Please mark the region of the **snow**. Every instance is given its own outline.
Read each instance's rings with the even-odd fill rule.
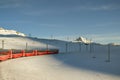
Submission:
[[[106,59],[99,57],[96,56],[96,59],[93,59],[92,56],[91,57],[89,53],[62,53],[64,54],[53,55],[37,56],[31,57],[27,57],[11,60],[6,61],[1,63],[0,66],[2,76],[1,80],[3,79],[4,80],[119,80],[120,78],[120,66],[119,62],[114,59],[116,56],[117,60],[120,60],[120,59],[117,55],[110,61],[112,62],[105,62]],[[114,53],[117,54],[119,53]]]
[[[73,42],[82,42],[88,44],[92,43],[92,41],[87,39],[88,38],[85,38],[81,36],[82,37],[80,37],[75,41]]]
[[[30,37],[26,37],[15,35],[0,35],[0,45],[2,45],[2,40],[4,40],[4,49],[26,49],[26,42],[28,45],[28,49],[45,49],[47,44],[49,49],[53,48],[57,49],[55,48],[59,49],[60,54],[49,55],[35,56],[29,57],[25,57],[14,59],[9,60],[1,62],[0,63],[0,80],[120,80],[120,47],[119,45],[115,46],[116,45],[110,45],[110,62],[106,62],[108,59],[108,50],[109,46],[107,45],[102,45],[93,43],[91,44],[86,45],[86,44],[78,42],[70,42],[58,40],[50,39],[42,39]]]
[[[13,37],[9,36],[5,35],[7,36],[1,37],[0,38],[0,43],[1,41],[0,45],[2,45],[2,41],[4,40],[4,49],[22,49],[20,50],[26,49],[26,44],[27,42],[27,47],[28,51],[30,49],[46,49],[47,44],[50,50],[52,48],[56,48],[56,47],[46,43],[44,43],[41,41],[32,40],[35,38],[24,37],[20,36],[11,36]]]
[[[26,36],[26,35],[20,32],[13,30],[8,30],[1,27],[0,28],[0,36],[1,34],[4,35],[17,35],[22,36]]]

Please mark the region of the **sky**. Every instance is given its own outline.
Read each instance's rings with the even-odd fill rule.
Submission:
[[[24,33],[28,35],[30,35],[34,37],[45,38],[51,38],[69,40],[73,40],[78,37],[81,36],[85,37],[86,38],[91,39],[96,42],[105,43],[111,43],[115,42],[116,43],[120,43],[120,0],[0,0],[0,27],[2,27],[6,29],[13,29]]]

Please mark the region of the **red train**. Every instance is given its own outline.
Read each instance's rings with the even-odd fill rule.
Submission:
[[[0,61],[2,61],[15,58],[23,57],[34,56],[41,55],[54,54],[58,54],[59,52],[59,50],[57,49],[51,49],[49,50],[0,50]]]

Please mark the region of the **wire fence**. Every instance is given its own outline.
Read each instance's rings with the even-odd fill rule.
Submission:
[[[106,62],[111,62],[112,58],[116,58],[114,57],[118,55],[119,57],[120,51],[120,46],[110,45],[111,44],[105,45],[96,44],[92,43],[91,44],[77,43],[69,43],[71,42],[65,44],[65,51],[63,52],[68,53],[76,53],[74,52],[82,54],[88,54],[90,57],[95,58],[100,58],[105,59]]]
[[[101,58],[99,57],[106,59],[105,61],[108,62],[110,62],[112,58],[114,55],[115,53],[116,55],[120,53],[120,46],[108,45],[110,44],[106,45],[102,45],[93,43],[87,44],[79,42],[59,42],[54,40],[52,41],[47,41],[49,42],[45,43],[44,48],[41,47],[43,46],[42,44],[40,48],[40,46],[38,46],[35,48],[33,48],[39,50],[41,49],[48,50],[51,48],[48,46],[52,45],[56,46],[59,50],[60,53],[77,53],[86,54],[90,54],[90,58],[92,55],[92,58]],[[0,45],[1,45],[0,49],[2,50],[7,48],[8,45],[11,46],[13,45],[9,44],[11,45],[7,44],[10,43],[5,41],[6,40],[1,40],[0,43],[1,41]],[[32,48],[29,47],[31,47],[28,42],[24,42],[23,47],[24,50],[28,50]],[[34,44],[31,46],[34,47]],[[18,45],[17,45],[18,47],[20,46]]]

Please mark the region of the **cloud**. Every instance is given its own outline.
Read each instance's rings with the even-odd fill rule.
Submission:
[[[49,24],[45,23],[47,24],[38,24],[38,25],[50,28],[64,28],[65,26],[66,25],[56,24]]]
[[[66,9],[57,9],[48,8],[44,9],[25,9],[21,10],[21,13],[25,14],[23,15],[33,16],[37,16],[50,15],[60,15],[65,14],[69,11]]]
[[[47,13],[51,14],[49,13],[52,11],[46,10],[21,10],[22,13],[26,15],[37,16],[45,15]]]
[[[24,5],[23,0],[1,0],[0,3],[0,8],[18,8],[23,6]]]
[[[45,8],[38,9],[40,8],[36,9],[37,8],[33,9],[35,8],[29,8],[31,9],[27,8],[23,10],[22,11],[23,14],[28,15],[36,16],[51,15],[55,15],[53,14],[58,15],[60,15],[65,14],[63,15],[70,13],[70,12],[74,12],[89,11],[106,11],[115,10],[119,10],[120,8],[120,6],[116,5],[99,5],[95,6],[89,5],[81,5],[79,6],[62,7],[60,8],[54,6],[54,8],[52,7],[53,8],[49,7]]]
[[[89,34],[84,36],[89,37],[87,38],[91,39],[95,42],[102,43],[120,43],[120,37],[119,33],[112,33],[106,34],[108,33],[104,34]]]
[[[120,9],[120,6],[118,5],[99,5],[95,6],[91,5],[85,5],[87,6],[81,5],[83,6],[77,6],[72,9],[74,9],[79,11],[80,10],[89,10],[93,11],[104,10],[116,10]]]
[[[12,4],[14,5],[10,4],[8,5],[4,5],[0,6],[0,8],[16,8],[20,6],[19,4]]]

